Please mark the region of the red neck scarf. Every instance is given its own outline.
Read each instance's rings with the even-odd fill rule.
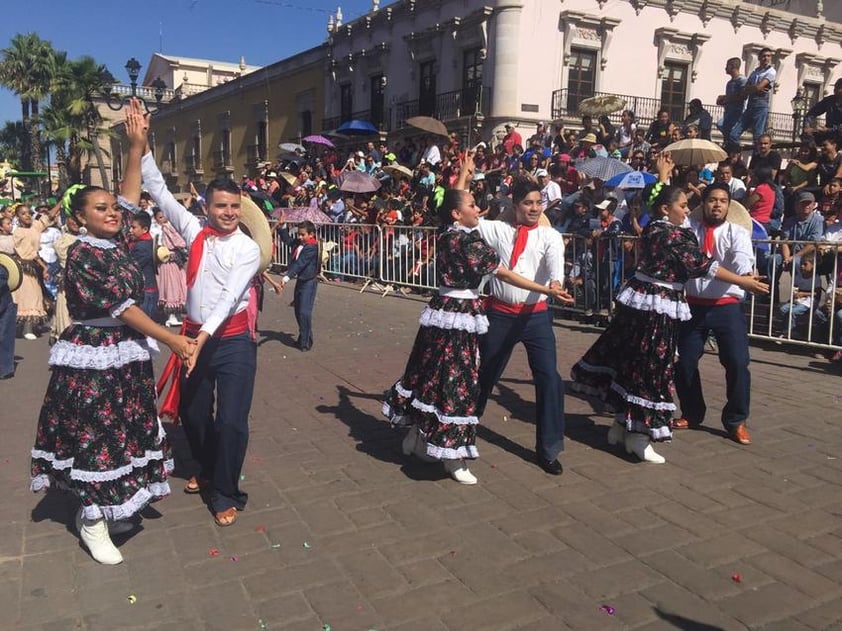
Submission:
[[[706,221],[702,220],[702,225],[704,232],[704,237],[702,249],[705,255],[712,258],[714,252],[715,246],[714,233],[716,228],[723,224],[711,225]]]
[[[293,253],[293,260],[296,260],[305,246],[308,245],[317,245],[318,243],[317,239],[313,237],[305,237],[295,249]]]
[[[186,284],[187,288],[192,287],[196,280],[201,263],[206,238],[210,235],[218,237],[226,236],[231,233],[221,232],[207,224],[196,237],[191,245],[186,270]]]
[[[148,231],[133,239],[136,241],[151,241],[152,237],[151,235]]]
[[[518,260],[525,249],[530,231],[538,227],[537,223],[530,226],[521,224],[517,226],[517,231],[515,241],[512,252],[509,268],[513,270]]]

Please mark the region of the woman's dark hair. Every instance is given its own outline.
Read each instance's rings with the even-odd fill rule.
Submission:
[[[654,216],[657,218],[664,216],[659,209],[664,206],[670,206],[684,193],[680,187],[672,185],[664,185],[650,205],[650,209]]]
[[[452,211],[458,208],[463,202],[468,193],[461,189],[446,189],[443,200],[437,212],[439,222],[441,227],[445,228],[453,223]]]
[[[82,212],[87,200],[88,196],[94,193],[101,192],[108,192],[103,188],[96,186],[85,186],[72,191],[69,194],[69,205],[71,214],[78,218]]]
[[[800,145],[799,150],[807,148],[808,154],[807,159],[812,162],[816,160],[818,154],[816,145],[812,142],[805,142]]]
[[[518,179],[513,182],[511,189],[513,202],[516,204],[524,200],[526,196],[533,192],[541,192],[541,186],[537,183],[529,179]]]
[[[770,184],[773,182],[772,169],[766,166],[761,166],[753,171],[754,179],[760,184],[767,183],[765,184]]]
[[[731,191],[729,185],[722,182],[716,182],[704,188],[701,196],[702,202],[706,202],[709,197],[711,192],[715,190],[723,191],[727,194],[729,203],[730,203],[731,199]]]
[[[624,113],[625,114],[629,117],[631,123],[635,123],[636,121],[636,116],[634,111],[632,110],[625,110]]]

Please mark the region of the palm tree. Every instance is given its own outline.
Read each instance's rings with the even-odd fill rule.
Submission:
[[[0,160],[5,160],[11,163],[19,164],[22,152],[26,143],[26,139],[22,122],[18,121],[7,121],[4,127],[0,131]]]
[[[21,102],[22,122],[26,139],[21,158],[21,167],[25,170],[41,169],[40,131],[39,126],[40,102],[49,92],[54,64],[54,51],[50,42],[41,39],[34,33],[14,35],[8,48],[2,50],[2,60],[0,60],[0,84],[17,94]]]
[[[108,180],[102,157],[102,152],[97,141],[97,136],[109,136],[112,131],[101,126],[103,120],[93,100],[111,88],[110,74],[105,66],[97,63],[92,57],[84,56],[77,60],[67,61],[62,54],[56,56],[56,65],[50,104],[44,113],[44,123],[47,136],[56,146],[60,182],[76,183],[81,181],[83,157],[94,154],[104,186],[108,187]]]

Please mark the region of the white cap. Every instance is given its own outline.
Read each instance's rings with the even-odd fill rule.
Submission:
[[[548,171],[545,169],[538,169],[535,174],[537,178],[544,177],[548,177]]]

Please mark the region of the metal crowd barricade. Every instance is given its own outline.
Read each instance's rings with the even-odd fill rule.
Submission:
[[[787,242],[795,251],[811,245],[816,253],[813,266],[802,275],[794,274],[802,258],[796,251],[792,266],[782,266],[781,240],[754,240],[757,271],[768,278],[773,290],[770,296],[748,296],[744,302],[748,337],[826,350],[842,351],[842,242]],[[381,226],[366,224],[320,224],[317,229],[322,249],[323,276],[325,280],[350,280],[363,282],[361,290],[373,289],[385,295],[396,290],[402,293],[433,291],[437,287],[436,264],[437,228],[426,226]],[[595,238],[563,233],[565,244],[565,284],[576,300],[573,305],[551,305],[562,316],[594,323],[606,322],[613,314],[615,296],[627,278],[633,274],[640,257],[640,240],[633,236]],[[278,241],[275,245],[274,264],[283,267],[289,264],[291,250]]]

